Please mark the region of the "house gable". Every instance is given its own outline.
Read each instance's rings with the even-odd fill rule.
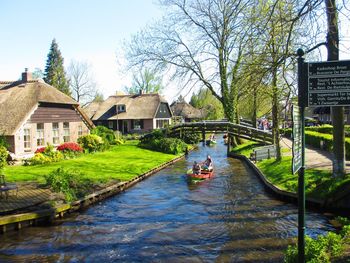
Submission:
[[[169,108],[168,103],[162,102],[161,102],[158,108],[158,110],[155,117],[158,118],[171,118],[172,116],[171,112]]]

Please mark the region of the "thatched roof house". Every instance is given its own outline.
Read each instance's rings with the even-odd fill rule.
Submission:
[[[197,121],[206,117],[202,110],[195,108],[191,105],[188,103],[184,101],[176,101],[178,102],[173,102],[171,105],[171,109],[175,118],[181,118],[181,121],[189,122],[193,121]]]
[[[93,102],[84,109],[95,125],[102,125],[114,130],[118,130],[124,133],[127,133],[147,131],[158,128],[162,128],[171,123],[172,114],[168,102],[163,97],[158,94],[134,94],[130,95],[119,95],[111,96],[102,102]]]
[[[76,140],[78,136],[78,130],[82,133],[88,133],[93,124],[79,107],[79,103],[50,85],[41,80],[32,80],[31,73],[26,71],[22,75],[22,79],[18,81],[0,81],[0,134],[5,135],[10,145],[10,151],[19,156],[34,152],[39,147],[45,146],[48,142],[56,145],[67,140],[72,141]]]

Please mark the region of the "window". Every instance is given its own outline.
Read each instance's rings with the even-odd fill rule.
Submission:
[[[53,144],[55,145],[59,144],[59,124],[57,123],[52,123],[52,130]]]
[[[127,111],[126,110],[126,109],[125,105],[117,105],[117,112],[119,113]]]
[[[27,151],[31,151],[31,142],[30,129],[24,129],[24,150]]]
[[[78,128],[78,135],[79,137],[83,135],[83,132],[82,125],[79,125]]]
[[[113,121],[108,121],[108,128],[113,129]]]
[[[133,127],[134,125],[134,130],[141,130],[141,120],[134,120],[133,125],[134,123]]]
[[[63,125],[63,132],[64,130],[63,141],[65,142],[69,142],[70,140],[70,135],[69,122],[64,122]]]
[[[156,122],[156,128],[163,128],[167,126],[169,126],[169,120],[167,119],[157,119]]]
[[[44,124],[42,123],[38,123],[37,126],[37,146],[44,146]]]

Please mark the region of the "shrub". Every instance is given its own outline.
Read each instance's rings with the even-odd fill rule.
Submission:
[[[114,144],[119,145],[124,144],[124,141],[122,140],[116,140],[116,143]]]
[[[88,180],[82,181],[82,174],[76,171],[66,170],[61,167],[53,171],[49,174],[45,176],[46,184],[50,186],[54,192],[63,193],[65,196],[65,200],[69,202],[75,200],[80,197],[84,196],[88,188],[91,188],[91,182]]]
[[[46,182],[53,190],[55,192],[59,192],[64,194],[67,201],[71,201],[75,199],[76,199],[76,195],[75,190],[72,186],[72,185],[76,185],[74,182],[75,178],[73,173],[66,171],[62,168],[58,168],[58,169],[53,171],[49,174],[45,176]]]
[[[140,140],[141,144],[149,144],[153,142],[151,141],[162,139],[160,138],[165,138],[165,132],[162,130],[161,130],[157,129],[159,130],[154,130],[154,131],[143,136],[142,136]]]
[[[55,149],[53,145],[48,144],[46,147],[42,147],[37,149],[35,153],[34,157],[31,158],[24,161],[24,164],[27,165],[36,165],[60,161],[64,159],[64,155],[60,152],[59,151],[55,151]]]
[[[87,134],[89,135],[85,135],[78,138],[78,142],[83,148],[85,150],[88,152],[94,152],[105,149],[104,148],[104,143],[103,139],[99,136],[94,134]]]
[[[141,136],[140,134],[133,133],[135,134],[128,134],[123,136],[123,139],[126,140],[138,140],[142,137]]]
[[[181,136],[183,136],[182,139],[185,143],[190,144],[197,144],[201,139],[200,134],[196,133],[192,133],[192,132],[187,131]]]
[[[104,126],[98,126],[91,130],[91,134],[94,134],[100,136],[104,141],[104,142],[109,144],[110,145],[115,145],[116,135],[113,130],[110,129]],[[121,136],[120,137],[121,139]]]
[[[6,147],[2,146],[0,146],[0,174],[1,172],[5,166],[7,162],[8,153]]]
[[[144,144],[140,143],[141,146],[150,149],[157,151],[158,151],[171,154],[178,154],[182,152],[185,152],[187,148],[187,144],[182,141],[182,140],[174,138],[163,138],[159,139],[155,139],[147,144]]]
[[[4,134],[3,134],[1,135],[0,136],[0,146],[2,146],[6,148],[7,150],[9,146],[9,145]]]
[[[26,165],[37,165],[42,164],[49,163],[51,162],[51,158],[42,153],[37,153],[33,156],[35,157],[29,158],[31,159],[26,160]]]
[[[338,235],[332,232],[328,232],[326,236],[318,236],[317,239],[313,239],[307,236],[305,238],[305,262],[325,262],[323,263],[331,262],[331,259],[337,257],[341,254],[344,249],[344,240],[342,235]],[[297,246],[289,246],[286,252],[284,261],[287,263],[298,263],[298,250]]]

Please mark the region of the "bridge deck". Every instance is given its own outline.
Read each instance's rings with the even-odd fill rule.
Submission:
[[[269,144],[273,143],[272,133],[268,131],[261,130],[248,126],[230,123],[230,122],[206,121],[198,122],[184,123],[176,125],[171,128],[172,133],[179,133],[187,131],[195,132],[199,133],[214,132],[221,132],[226,133],[246,139],[264,143]]]

